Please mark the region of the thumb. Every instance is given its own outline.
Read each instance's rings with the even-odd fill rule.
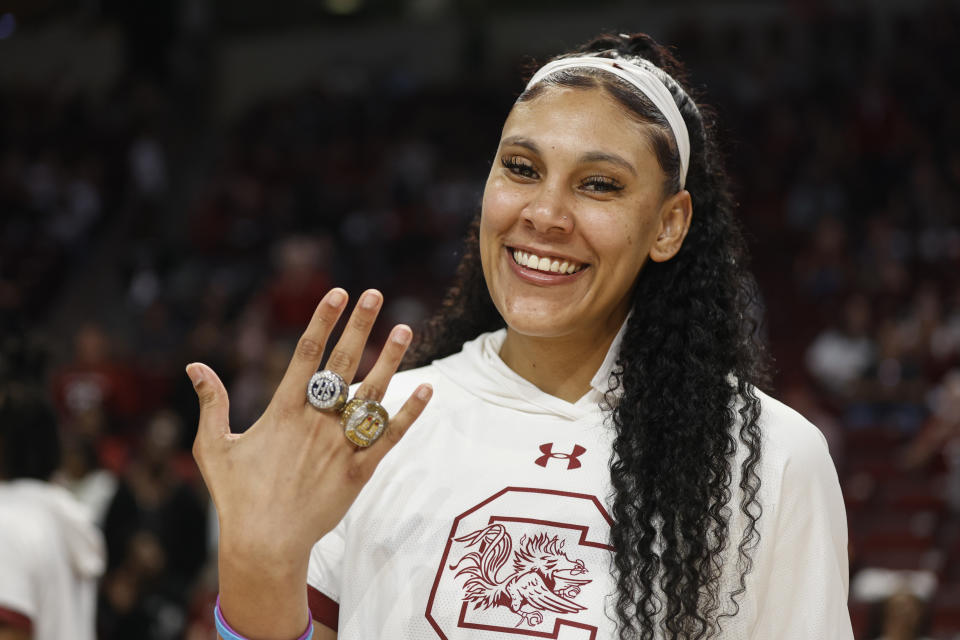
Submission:
[[[207,437],[224,435],[230,433],[229,420],[229,401],[227,392],[223,384],[215,372],[205,364],[196,362],[187,365],[186,372],[193,385],[198,397],[200,411],[198,437],[202,434]]]

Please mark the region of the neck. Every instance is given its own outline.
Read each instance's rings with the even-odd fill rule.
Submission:
[[[515,372],[545,392],[573,404],[591,389],[590,382],[603,362],[611,344],[619,328],[619,324],[613,331],[599,335],[556,338],[544,338],[521,335],[509,328],[500,352],[501,359]]]

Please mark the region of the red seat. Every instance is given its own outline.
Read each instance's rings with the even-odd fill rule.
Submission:
[[[960,632],[960,583],[941,584],[933,598],[932,611],[931,631],[935,637],[951,637],[955,633]]]
[[[892,478],[887,478],[879,492],[878,501],[900,510],[922,510],[939,513],[945,512],[946,507],[943,491],[944,481],[943,476],[928,476],[923,474],[902,475]]]

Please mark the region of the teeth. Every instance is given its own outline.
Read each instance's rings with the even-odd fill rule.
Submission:
[[[513,257],[516,263],[522,266],[540,271],[565,274],[572,274],[578,271],[581,267],[578,263],[547,257],[541,257],[534,254],[527,253],[521,250],[515,249],[513,252]]]

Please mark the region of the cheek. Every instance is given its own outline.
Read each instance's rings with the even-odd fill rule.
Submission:
[[[516,223],[525,204],[522,193],[511,185],[506,183],[502,178],[489,178],[485,188],[482,203],[482,225],[488,230],[496,233],[506,231]]]
[[[480,252],[481,264],[486,276],[486,272],[491,258],[488,256],[491,234],[488,224],[488,218],[485,209],[481,214],[481,218],[478,237],[479,248]]]
[[[590,246],[601,256],[617,257],[643,251],[644,245],[648,242],[651,235],[651,225],[637,218],[632,209],[612,216],[609,212],[604,212],[600,215],[579,218],[579,229]]]
[[[498,248],[497,238],[503,225],[498,207],[491,203],[490,190],[486,189],[484,193],[482,204],[478,238],[480,252],[481,264],[485,277],[489,283],[490,276],[489,269],[493,261],[493,254]]]
[[[649,217],[637,213],[634,208],[630,208],[619,215],[606,215],[581,226],[581,230],[604,267],[602,271],[605,278],[610,278],[617,288],[635,280],[647,258],[655,238],[656,225]]]
[[[604,240],[611,247],[617,247],[622,251],[632,255],[645,256],[649,253],[658,233],[658,225],[656,216],[649,212],[645,212],[638,215],[622,217],[619,224],[609,225],[607,234]]]

